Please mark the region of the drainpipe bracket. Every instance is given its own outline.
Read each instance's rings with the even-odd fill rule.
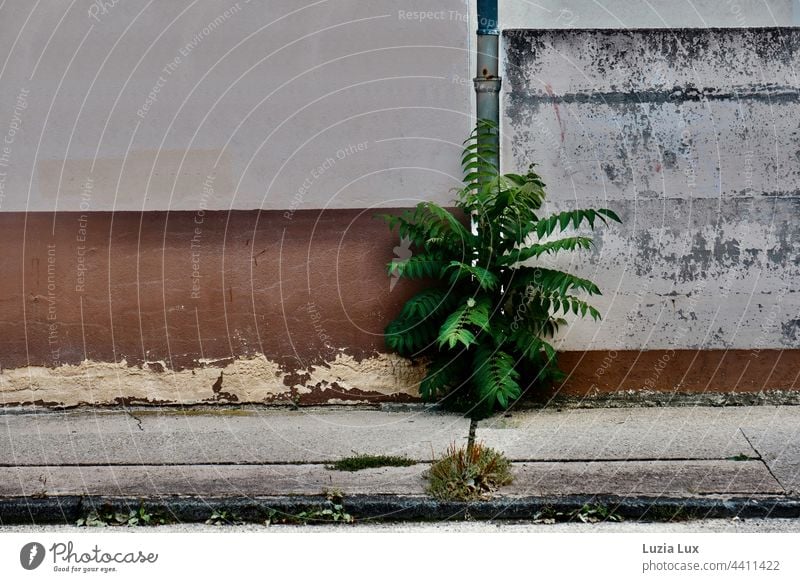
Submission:
[[[475,77],[473,80],[474,88],[477,93],[500,93],[502,82],[502,77],[494,77],[490,78],[482,77]]]

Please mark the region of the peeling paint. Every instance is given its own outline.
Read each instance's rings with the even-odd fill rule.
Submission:
[[[333,361],[321,366],[313,366],[301,373],[309,375],[305,385],[319,388],[325,391],[336,392],[367,388],[371,391],[383,394],[402,394],[418,397],[418,387],[425,374],[425,368],[395,354],[382,354],[359,361],[348,355],[340,352]]]
[[[382,354],[360,360],[341,353],[329,364],[309,367],[308,372],[301,372],[302,381],[287,386],[284,381],[288,374],[276,363],[263,356],[235,359],[222,366],[200,365],[194,368],[177,371],[150,366],[129,366],[125,360],[115,363],[84,361],[77,365],[66,364],[54,368],[30,367],[3,369],[0,375],[0,404],[9,405],[38,403],[62,406],[117,404],[121,402],[159,404],[250,403],[266,403],[292,400],[294,395],[301,397],[322,393],[322,401],[330,403],[354,403],[366,401],[362,395],[372,395],[418,397],[418,383],[424,375],[424,368],[396,355]]]

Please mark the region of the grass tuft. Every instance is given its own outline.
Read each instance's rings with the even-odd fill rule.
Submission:
[[[485,499],[497,488],[512,483],[511,463],[502,453],[476,442],[471,449],[466,446],[459,448],[452,444],[444,457],[434,463],[426,475],[429,482],[428,493],[438,500],[448,500],[467,501]]]
[[[341,459],[331,464],[327,468],[332,470],[347,471],[356,471],[373,468],[386,467],[402,467],[415,465],[416,461],[412,459],[402,456],[372,455],[356,455],[354,456]]]

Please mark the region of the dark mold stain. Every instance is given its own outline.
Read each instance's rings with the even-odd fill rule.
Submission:
[[[792,345],[797,346],[800,341],[800,319],[793,319],[781,324],[781,332],[784,339],[789,341]]]

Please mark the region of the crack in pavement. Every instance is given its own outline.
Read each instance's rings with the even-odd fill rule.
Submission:
[[[739,430],[744,438],[748,444],[753,450],[757,456],[757,459],[762,462],[769,473],[782,489],[785,495],[789,495],[792,493],[781,481],[773,471],[760,452],[754,445],[750,439],[745,433],[743,428],[739,427]]]
[[[144,431],[144,429],[142,425],[142,419],[138,417],[129,409],[125,409],[125,412],[132,418],[137,422],[137,425],[140,431]]]

